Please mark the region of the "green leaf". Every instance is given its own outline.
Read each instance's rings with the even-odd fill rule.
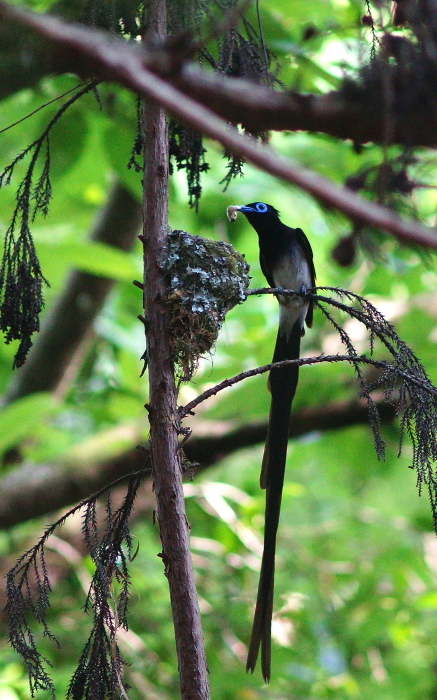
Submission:
[[[122,251],[116,248],[100,242],[88,241],[61,241],[48,243],[44,242],[38,243],[38,250],[41,256],[44,269],[44,258],[50,258],[55,256],[58,263],[70,266],[97,276],[123,281],[130,281],[141,272],[141,260],[133,254]]]
[[[105,146],[108,160],[111,166],[115,171],[125,186],[131,191],[132,195],[138,198],[141,191],[141,173],[136,172],[134,168],[128,168],[128,163],[130,159],[135,137],[135,124],[130,129],[126,124],[110,122],[108,123],[104,132],[103,142]]]
[[[58,178],[65,175],[76,163],[79,159],[83,151],[87,137],[88,131],[88,123],[83,110],[79,104],[75,104],[70,107],[61,117],[57,123],[52,127],[49,135],[50,143],[50,170],[52,178]],[[41,121],[41,132],[45,128],[52,115],[47,111]],[[57,104],[58,110],[61,104]]]
[[[58,409],[50,393],[41,392],[24,397],[14,402],[0,411],[0,423],[1,427],[0,438],[0,453],[4,453],[8,449],[20,442],[27,436],[34,433],[38,425],[45,421],[48,416]]]
[[[423,609],[436,610],[437,608],[437,592],[433,591],[429,591],[420,596],[419,597],[417,603],[419,609]]]

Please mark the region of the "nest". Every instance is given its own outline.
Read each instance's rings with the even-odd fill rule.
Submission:
[[[201,356],[212,351],[227,312],[237,304],[244,301],[250,279],[248,262],[229,244],[210,240],[177,229],[169,234],[169,243],[168,256],[164,267],[168,275],[169,284],[165,298],[171,310],[171,345],[172,357],[178,369],[178,375],[185,381],[189,381],[196,370]]]

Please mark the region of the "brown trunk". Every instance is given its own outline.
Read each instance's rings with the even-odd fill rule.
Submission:
[[[189,530],[185,512],[180,454],[178,447],[176,390],[173,365],[170,353],[168,312],[163,301],[166,285],[163,272],[158,264],[167,249],[168,145],[166,114],[162,108],[148,102],[144,107],[144,121],[143,125],[145,170],[144,177],[144,301],[150,389],[149,412],[151,431],[151,452],[154,488],[156,493],[158,518],[162,547],[162,557],[169,584],[180,678],[182,700],[208,700],[209,690],[202,632],[189,545]],[[160,38],[165,34],[166,18],[165,0],[151,0],[148,6],[148,32]]]

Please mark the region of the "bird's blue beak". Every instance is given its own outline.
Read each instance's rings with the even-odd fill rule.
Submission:
[[[256,211],[251,207],[243,205],[230,205],[227,209],[227,216],[229,220],[229,221],[233,222],[236,218],[239,211],[242,212],[251,212]]]

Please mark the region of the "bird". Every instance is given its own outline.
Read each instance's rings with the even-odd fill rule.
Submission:
[[[298,363],[271,370],[268,383],[271,394],[271,401],[267,436],[262,463],[260,485],[266,492],[264,543],[260,576],[253,624],[247,659],[246,670],[253,673],[261,650],[261,670],[265,682],[269,682],[271,673],[271,628],[273,605],[276,536],[279,522],[288,440],[288,436],[292,402],[297,388],[299,368]],[[281,222],[279,210],[262,201],[244,205],[232,205],[227,208],[227,215],[230,221],[234,221],[240,211],[258,234],[260,255],[260,266],[270,288],[279,288],[301,292],[314,287],[316,276],[311,245],[302,229],[290,227]],[[287,296],[276,293],[279,304],[279,325],[272,362],[299,359],[301,338],[305,332],[305,325],[312,327],[313,315],[312,302],[303,295]]]

